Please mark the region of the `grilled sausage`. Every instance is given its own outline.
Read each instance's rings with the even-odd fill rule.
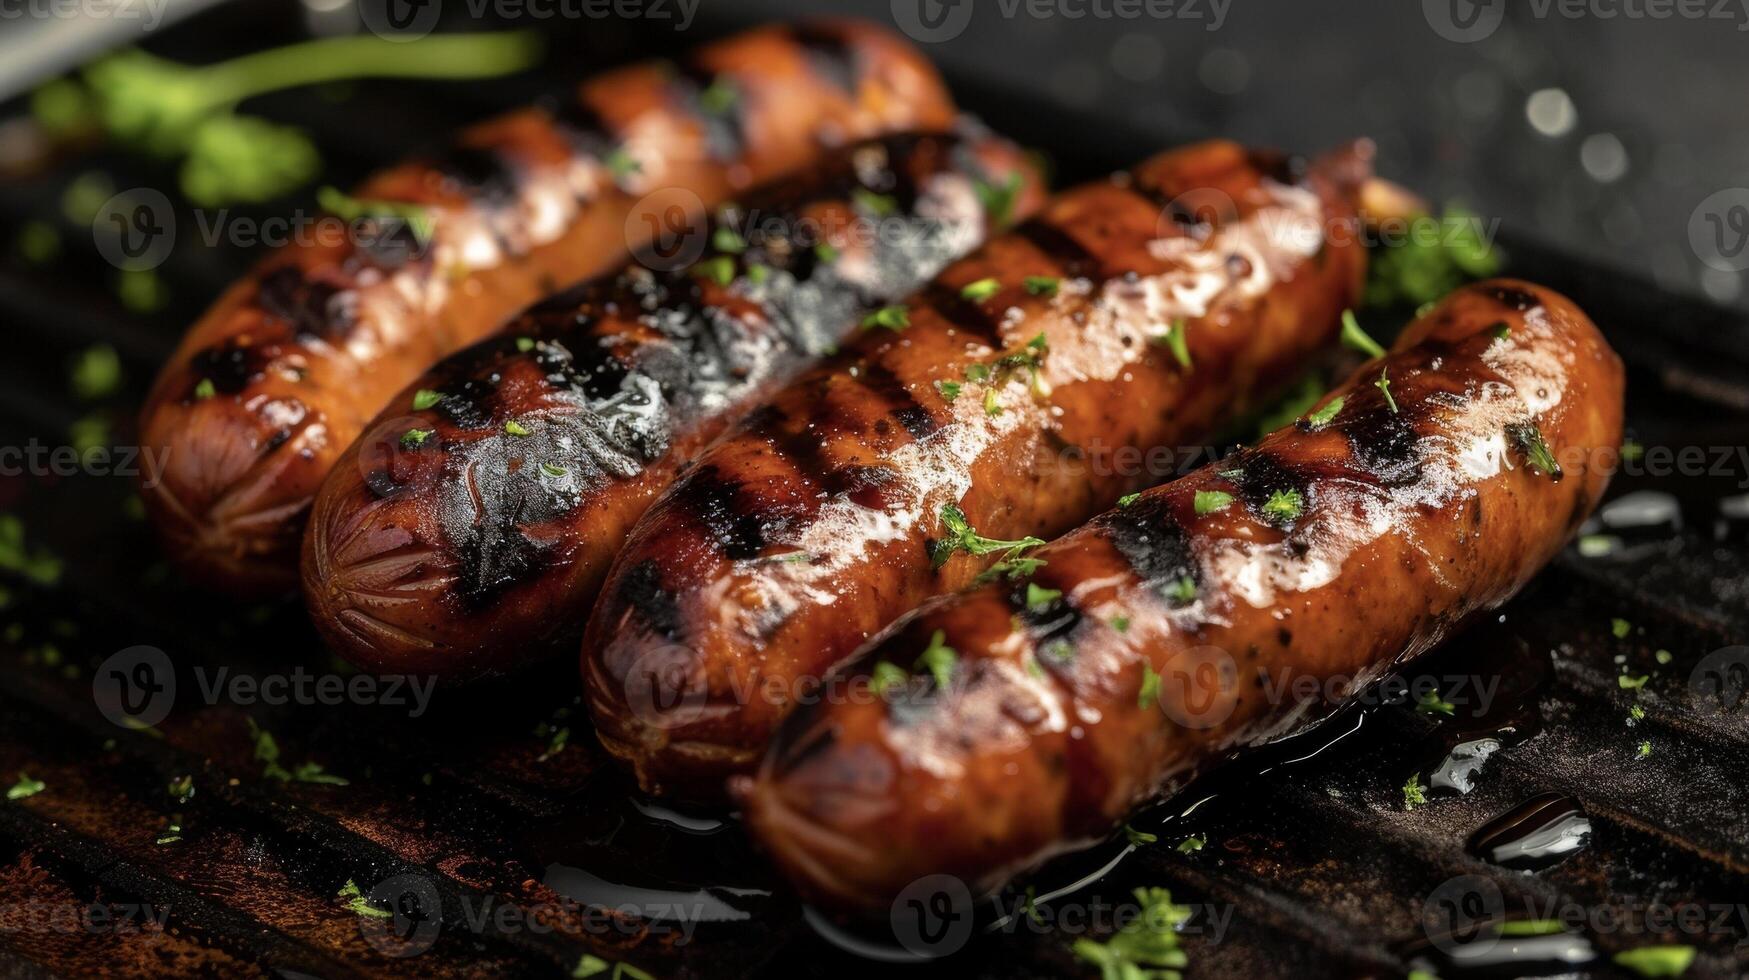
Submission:
[[[1206,764],[1324,718],[1343,697],[1439,643],[1469,617],[1504,603],[1561,548],[1601,497],[1622,428],[1622,365],[1590,321],[1568,299],[1526,282],[1492,281],[1460,289],[1408,328],[1387,357],[1362,367],[1308,416],[1228,458],[1140,496],[1031,555],[1042,563],[1028,581],[997,581],[926,605],[902,621],[841,679],[864,696],[798,712],[775,741],[755,777],[736,784],[752,831],[807,895],[839,908],[884,912],[907,883],[935,872],[957,876],[977,893],[1061,850],[1107,835],[1136,804],[1179,785]],[[921,675],[909,676],[922,650],[953,650],[929,656]]]
[[[367,222],[367,234],[327,235],[277,251],[229,290],[191,330],[158,378],[141,415],[142,443],[168,454],[162,473],[147,474],[144,499],[171,555],[192,578],[231,592],[258,593],[295,587],[298,541],[312,496],[342,451],[395,392],[438,359],[484,336],[535,299],[617,265],[679,209],[699,213],[746,186],[816,163],[825,145],[884,133],[947,128],[954,110],[937,76],[916,52],[882,30],[836,21],[805,28],[764,28],[701,48],[677,67],[657,62],[616,70],[589,81],[558,111],[528,109],[473,127],[442,159],[400,165],[369,179],[357,193],[371,211],[388,202],[417,205],[430,228],[423,234]]]
[[[453,679],[505,671],[577,642],[606,570],[634,522],[678,469],[744,409],[882,304],[902,297],[985,239],[993,224],[1033,212],[1044,197],[1036,173],[1017,148],[991,136],[968,134],[899,136],[847,147],[816,170],[744,199],[695,236],[724,249],[688,267],[656,271],[641,266],[557,296],[512,321],[502,334],[448,358],[398,396],[342,459],[318,493],[305,543],[304,584],[313,617],[335,650],[367,670],[442,674]]]
[[[1217,141],[1159,155],[1132,172],[1059,195],[1034,219],[951,267],[908,303],[905,319],[864,331],[837,357],[803,374],[704,453],[643,518],[614,567],[584,641],[585,694],[604,745],[634,768],[647,791],[720,797],[725,775],[753,765],[779,720],[811,685],[883,626],[927,597],[963,586],[995,559],[944,547],[949,508],[958,507],[978,532],[1001,540],[1059,533],[1094,515],[1143,479],[1112,446],[1157,447],[1202,438],[1334,335],[1340,312],[1354,301],[1365,266],[1358,234],[1327,234],[1355,220],[1353,197],[1369,166],[1364,144],[1305,169],[1284,158]]]

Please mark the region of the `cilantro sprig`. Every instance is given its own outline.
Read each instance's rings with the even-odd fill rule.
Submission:
[[[1004,551],[1003,561],[1016,559],[1026,551],[1044,544],[1042,539],[1030,536],[1014,540],[1003,540],[982,536],[972,527],[966,515],[956,504],[943,505],[939,517],[945,536],[930,544],[930,555],[933,567],[940,568],[954,553],[962,551],[971,556],[981,556]]]

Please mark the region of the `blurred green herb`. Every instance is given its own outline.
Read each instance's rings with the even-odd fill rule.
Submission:
[[[1435,223],[1437,236],[1411,235],[1408,240],[1373,251],[1364,299],[1369,306],[1419,305],[1432,302],[1471,279],[1487,278],[1498,273],[1501,262],[1497,251],[1490,245],[1491,223],[1462,207],[1449,204]],[[1434,219],[1424,215],[1414,220],[1418,225]]]

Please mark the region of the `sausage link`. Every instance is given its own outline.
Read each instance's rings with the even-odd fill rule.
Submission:
[[[809,358],[821,355],[875,308],[905,295],[984,240],[995,222],[1032,213],[1044,199],[1037,174],[1018,148],[986,134],[898,136],[849,146],[809,173],[749,196],[692,234],[720,249],[692,265],[658,272],[640,265],[548,300],[511,322],[500,335],[449,357],[397,396],[341,459],[318,493],[305,541],[304,586],[313,618],[336,651],[365,669],[465,678],[509,670],[577,642],[599,586],[631,526],[684,462]]]
[[[957,505],[980,533],[1002,539],[1059,533],[1090,517],[1142,482],[1142,474],[1107,456],[1111,447],[1168,447],[1205,436],[1333,336],[1342,310],[1354,301],[1365,266],[1358,234],[1327,235],[1338,224],[1353,229],[1355,190],[1369,168],[1362,143],[1307,170],[1280,157],[1218,141],[1160,155],[1131,172],[1059,195],[1039,216],[953,266],[907,304],[907,327],[865,330],[837,357],[803,374],[702,454],[642,519],[614,566],[584,640],[583,667],[587,699],[604,745],[634,768],[647,791],[720,797],[725,776],[754,764],[778,722],[807,688],[896,617],[928,597],[964,586],[996,558],[942,551],[944,509]],[[1189,368],[1172,352],[1181,339]]]
[[[170,554],[193,579],[230,592],[261,593],[295,587],[298,540],[314,492],[345,448],[393,394],[439,358],[481,338],[531,301],[620,264],[629,247],[639,247],[675,207],[698,214],[747,186],[817,163],[824,146],[885,133],[946,128],[953,122],[953,106],[937,75],[916,52],[884,31],[856,23],[830,22],[804,27],[763,28],[697,50],[680,64],[650,63],[612,71],[582,85],[571,102],[552,112],[530,108],[474,127],[440,160],[402,164],[370,179],[356,193],[362,200],[416,205],[430,221],[425,236],[330,235],[278,250],[228,291],[192,328],[158,378],[141,414],[142,443],[166,454],[163,471],[146,474],[145,500]]]
[[[1473,615],[1504,603],[1555,554],[1599,500],[1622,426],[1622,364],[1589,320],[1568,299],[1526,282],[1494,281],[1462,288],[1409,327],[1386,358],[1362,367],[1307,417],[1231,457],[1140,496],[1034,553],[1042,563],[1030,580],[995,582],[927,604],[878,641],[837,686],[861,694],[797,713],[773,744],[755,777],[737,784],[752,832],[807,895],[842,909],[883,912],[908,882],[935,872],[959,876],[973,892],[990,892],[1019,870],[1108,834],[1136,804],[1179,786],[1209,763],[1318,721],[1371,681],[1433,647]],[[932,655],[946,688],[911,667],[931,645],[954,653]]]

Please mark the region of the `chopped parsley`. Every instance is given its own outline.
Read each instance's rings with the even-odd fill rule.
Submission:
[[[1509,424],[1505,429],[1508,436],[1526,456],[1532,466],[1542,470],[1557,481],[1562,477],[1563,471],[1538,428],[1533,422]]]
[[[904,687],[908,684],[910,676],[905,670],[890,662],[883,660],[875,664],[870,677],[871,688],[879,695],[884,695],[893,690]]]
[[[1309,414],[1305,417],[1309,426],[1314,429],[1319,429],[1329,424],[1340,412],[1344,406],[1345,398],[1338,396],[1316,411]]]
[[[1381,369],[1379,378],[1374,384],[1382,393],[1392,414],[1398,414],[1399,408],[1390,390],[1390,383],[1387,369]]]
[[[1001,286],[999,281],[993,277],[987,277],[968,284],[961,289],[959,294],[962,298],[975,302],[985,301],[1000,291]]]
[[[1128,617],[1119,615],[1111,618],[1108,622],[1112,629],[1120,634],[1126,633],[1130,625],[1130,620]]]
[[[713,232],[711,241],[713,248],[720,252],[735,254],[739,254],[746,251],[748,244],[744,237],[731,227],[723,225],[717,227]]]
[[[699,93],[697,100],[698,107],[705,113],[718,116],[724,115],[733,110],[738,102],[739,94],[732,80],[718,74],[713,80],[711,84]]]
[[[414,448],[422,445],[434,434],[434,430],[414,428],[408,430],[402,434],[399,440],[400,445],[405,448]]]
[[[167,826],[164,832],[155,839],[155,844],[161,846],[182,841],[182,828],[179,822],[172,821]]]
[[[1582,557],[1593,558],[1607,556],[1614,552],[1624,544],[1621,538],[1613,535],[1592,534],[1580,536],[1577,542],[1577,551]]]
[[[1272,521],[1289,522],[1299,518],[1303,512],[1303,499],[1298,490],[1290,489],[1273,491],[1262,505],[1262,513]]]
[[[1642,741],[1638,746],[1636,753],[1636,759],[1644,759],[1649,757],[1652,753],[1652,747],[1649,741]]]
[[[895,304],[881,307],[865,316],[861,322],[861,328],[868,329],[879,327],[898,332],[902,331],[910,326],[908,307],[902,304]]]
[[[1643,457],[1645,451],[1642,445],[1631,439],[1626,439],[1622,444],[1619,451],[1622,461],[1635,461]]]
[[[1024,277],[1023,284],[1026,292],[1034,296],[1053,297],[1057,294],[1061,281],[1059,277],[1047,276],[1029,275]]]
[[[1195,492],[1193,506],[1194,512],[1198,515],[1204,515],[1223,510],[1232,503],[1234,498],[1232,494],[1224,491],[1206,491],[1200,490]]]
[[[1491,337],[1497,340],[1504,341],[1509,340],[1511,335],[1511,327],[1504,320],[1493,325],[1488,332]]]
[[[983,572],[974,581],[976,585],[997,579],[1005,575],[1011,579],[1018,580],[1030,577],[1040,567],[1048,563],[1044,559],[1018,557],[999,561]]]
[[[1643,688],[1649,679],[1649,675],[1641,675],[1637,677],[1631,677],[1625,674],[1617,676],[1618,686],[1624,690],[1639,690]]]
[[[1632,629],[1632,623],[1622,618],[1612,618],[1611,623],[1611,631],[1613,636],[1618,639],[1625,639],[1630,633]]]
[[[1026,604],[1028,609],[1035,612],[1041,612],[1062,596],[1062,590],[1043,588],[1035,583],[1029,582],[1026,588]]]
[[[1131,846],[1137,847],[1158,842],[1158,835],[1138,830],[1126,822],[1123,828],[1126,839]]]
[[[1013,560],[1027,550],[1045,544],[1042,539],[1030,536],[1015,540],[1003,540],[988,538],[977,533],[962,510],[957,505],[947,504],[940,511],[940,521],[946,533],[944,538],[930,543],[930,553],[933,566],[939,568],[958,550],[973,556],[982,556],[1004,550],[1003,560]]]
[[[617,182],[623,182],[634,174],[641,172],[642,165],[623,148],[617,147],[607,153],[602,162]]]
[[[1412,811],[1416,805],[1425,805],[1427,800],[1417,772],[1412,774],[1402,788],[1405,811]]]
[[[1139,686],[1137,700],[1138,707],[1146,707],[1158,698],[1160,686],[1160,674],[1152,669],[1152,665],[1144,661],[1142,680]]]
[[[70,385],[75,395],[83,399],[98,399],[114,394],[120,386],[122,375],[120,358],[114,348],[106,344],[99,344],[86,349],[79,354],[70,373]]]
[[[357,199],[328,185],[317,190],[317,201],[322,208],[344,221],[355,222],[366,219],[394,218],[406,222],[407,227],[421,242],[429,240],[433,227],[433,216],[427,208],[413,203]]]
[[[1671,652],[1665,649],[1659,649],[1654,652],[1654,657],[1657,663],[1661,665],[1667,665],[1672,662],[1673,656]]]
[[[1188,370],[1193,366],[1187,343],[1187,326],[1184,318],[1175,318],[1166,333],[1156,338],[1156,342],[1166,345],[1181,368]]]
[[[1168,599],[1179,604],[1187,604],[1196,600],[1197,588],[1193,579],[1189,576],[1181,576],[1165,588],[1165,594]]]
[[[1695,947],[1687,945],[1656,945],[1621,951],[1613,955],[1612,963],[1648,978],[1675,977],[1683,975],[1692,964],[1696,954]]]
[[[337,893],[336,898],[344,900],[344,907],[358,915],[370,918],[385,919],[394,917],[394,912],[371,905],[368,897],[363,894],[352,879],[348,879],[345,884]]]
[[[652,975],[625,962],[610,963],[591,954],[583,954],[571,974],[572,980],[584,980],[612,970],[608,980],[657,980]]]
[[[24,772],[20,772],[18,781],[8,789],[6,796],[7,800],[14,801],[25,799],[41,793],[47,787],[44,782],[34,779]]]
[[[1548,919],[1525,919],[1502,922],[1498,928],[1498,935],[1504,937],[1538,936],[1559,934],[1567,931],[1565,924],[1558,920]]]
[[[540,466],[541,471],[546,475],[555,478],[559,478],[565,476],[568,472],[565,468],[552,463],[542,462]]]
[[[193,391],[194,397],[198,400],[204,400],[212,398],[216,393],[215,385],[211,379],[203,378],[196,385]]]
[[[817,260],[821,263],[830,265],[838,259],[841,253],[838,248],[828,242],[822,241],[814,244],[813,251]]]
[[[948,380],[939,380],[934,383],[937,390],[949,403],[953,402],[960,393],[962,386],[960,382]]]
[[[1120,497],[1117,502],[1117,506],[1121,508],[1126,508],[1136,501],[1141,495],[1140,491]]]
[[[179,803],[185,803],[195,795],[195,788],[192,775],[184,775],[170,782],[167,787],[168,795]]]
[[[1011,173],[1006,181],[1000,185],[980,180],[974,180],[974,189],[982,205],[990,224],[994,226],[1006,225],[1012,217],[1014,205],[1022,185],[1022,179],[1020,173]]]
[[[519,337],[515,340],[517,351],[525,353],[533,349],[536,345],[536,341],[528,337]]]
[[[771,270],[766,265],[755,263],[749,263],[746,268],[746,273],[749,281],[756,285],[763,284],[769,278]]]
[[[1646,714],[1644,707],[1638,704],[1633,704],[1629,710],[1629,716],[1632,721],[1637,722],[1643,720]]]
[[[719,255],[696,263],[689,272],[693,277],[712,281],[720,286],[728,287],[735,277],[735,263],[732,257],[725,255]]]
[[[896,201],[892,196],[877,193],[862,187],[852,189],[851,196],[854,207],[858,210],[874,217],[886,217],[895,214],[898,210]]]
[[[1196,835],[1187,838],[1178,845],[1176,849],[1180,853],[1187,854],[1196,852],[1202,850],[1206,845],[1206,837],[1203,835]]]
[[[1428,691],[1422,695],[1417,704],[1416,710],[1423,714],[1431,716],[1437,714],[1441,714],[1449,717],[1455,715],[1455,706],[1450,702],[1444,700],[1437,691]]]
[[[422,411],[431,408],[440,402],[443,396],[440,392],[428,389],[420,389],[415,392],[412,402],[413,410]]]
[[[994,417],[1002,414],[1003,409],[999,402],[997,390],[993,387],[986,390],[983,402],[983,406],[987,415]]]
[[[1173,905],[1169,890],[1161,888],[1137,888],[1134,893],[1141,906],[1141,914],[1120,929],[1104,943],[1085,938],[1077,940],[1071,946],[1076,956],[1100,969],[1104,980],[1143,980],[1148,977],[1163,980],[1174,977],[1188,965],[1188,955],[1179,947],[1178,928],[1192,913],[1188,907]]]
[[[1341,320],[1342,324],[1340,339],[1343,345],[1360,352],[1371,358],[1383,357],[1385,349],[1362,330],[1351,310],[1344,310]]]
[[[951,683],[953,669],[957,661],[957,652],[945,644],[945,631],[937,630],[932,634],[929,644],[918,658],[913,668],[915,670],[927,670],[934,680],[937,690],[947,690]]]
[[[504,430],[508,435],[519,437],[527,437],[533,435],[532,431],[516,420],[513,419],[505,421]]]
[[[288,771],[280,762],[280,749],[271,733],[259,727],[253,718],[249,718],[248,723],[254,743],[254,760],[263,763],[263,777],[285,782],[302,782],[341,786],[349,785],[349,781],[341,777],[326,774],[323,766],[313,762],[306,762]]]

